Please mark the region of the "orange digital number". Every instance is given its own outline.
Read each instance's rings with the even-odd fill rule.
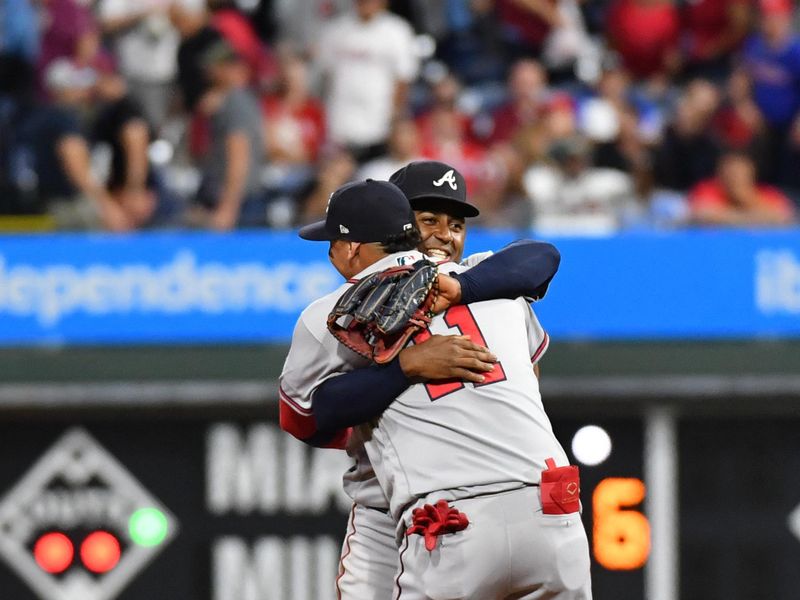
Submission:
[[[650,524],[645,515],[629,508],[638,505],[643,501],[646,492],[644,482],[635,478],[606,478],[597,485],[593,493],[593,550],[595,558],[600,565],[610,570],[631,570],[641,568],[645,563],[650,553]]]

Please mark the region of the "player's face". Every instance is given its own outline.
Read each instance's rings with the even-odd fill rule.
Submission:
[[[465,219],[442,212],[423,211],[415,211],[416,221],[421,234],[422,240],[420,251],[436,260],[445,260],[455,262],[461,262],[466,234],[466,226]]]

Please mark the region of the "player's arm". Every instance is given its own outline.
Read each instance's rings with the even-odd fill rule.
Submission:
[[[457,379],[481,383],[484,379],[483,372],[491,371],[497,359],[487,349],[471,342],[467,336],[443,336],[435,335],[424,342],[407,347],[392,361],[386,365],[375,365],[349,372],[326,380],[313,393],[313,412],[317,429],[323,432],[332,432],[363,423],[379,416],[392,401],[408,389],[412,384],[422,381],[445,379]]]
[[[528,297],[536,300],[543,297],[560,264],[560,253],[552,244],[530,240],[521,240],[511,244],[464,272],[450,274],[458,283],[460,288],[444,292],[450,304],[462,304],[502,298],[511,299],[519,297]],[[437,303],[438,311],[444,308]],[[447,286],[443,284],[442,289],[447,290]]]
[[[348,351],[326,332],[320,341],[314,336],[301,317],[295,328],[289,353],[280,378],[280,425],[283,430],[311,445],[323,447],[343,447],[346,442],[349,427],[365,422],[379,415],[393,399],[400,395],[412,384],[422,380],[455,378],[478,382],[484,378],[480,373],[490,371],[497,359],[484,348],[472,343],[466,336],[433,336],[423,343],[404,349],[395,360],[386,365],[365,366],[354,371],[342,372],[344,361],[337,359],[339,353]]]
[[[279,381],[279,421],[282,429],[298,439],[315,446],[341,448],[345,446],[349,433],[348,429],[320,431],[317,425],[313,409],[312,396],[314,389],[327,378],[335,376],[341,365],[335,360],[338,343],[331,337],[331,345],[326,348],[327,339],[320,341],[311,332],[304,322],[302,315],[295,327],[290,348]]]

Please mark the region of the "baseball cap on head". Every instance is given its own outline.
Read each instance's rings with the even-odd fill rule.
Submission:
[[[325,220],[305,226],[299,230],[300,237],[307,240],[319,241],[346,240],[356,242],[382,242],[395,235],[399,235],[414,228],[415,219],[408,200],[400,189],[392,183],[367,179],[366,181],[349,183],[337,189],[329,199]]]
[[[391,175],[389,181],[401,189],[408,199],[413,209],[418,210],[424,210],[433,206],[444,208],[457,216],[470,217],[479,216],[479,210],[467,202],[467,193],[465,179],[457,170],[448,164],[436,161],[416,161],[408,164]]]

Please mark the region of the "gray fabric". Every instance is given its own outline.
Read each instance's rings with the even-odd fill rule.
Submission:
[[[211,118],[211,146],[205,171],[204,192],[204,200],[215,205],[223,186],[227,167],[226,150],[226,140],[230,134],[241,132],[246,133],[250,142],[250,162],[244,192],[244,196],[256,194],[260,189],[260,168],[263,163],[263,154],[264,144],[262,130],[263,124],[262,115],[257,102],[250,92],[243,89],[234,89],[229,92],[219,109]]]

